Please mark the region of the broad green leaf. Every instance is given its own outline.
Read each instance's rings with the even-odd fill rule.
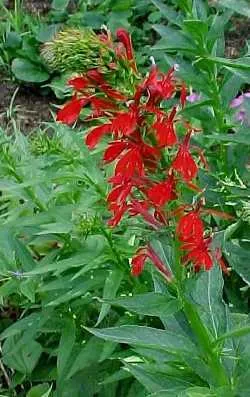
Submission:
[[[127,297],[118,298],[115,300],[110,301],[110,303],[116,306],[120,306],[125,308],[130,311],[145,315],[161,317],[162,316],[168,316],[180,310],[181,306],[180,302],[176,299],[172,299],[162,294],[156,293],[150,292],[152,293],[148,293]]]
[[[203,387],[191,387],[193,388],[188,388],[188,389],[178,394],[178,397],[214,397],[219,396],[207,388]]]
[[[30,340],[29,343],[23,344],[21,348],[17,351],[15,351],[16,337],[10,337],[4,342],[3,347],[3,360],[4,364],[11,368],[15,369],[20,372],[26,374],[31,374],[38,361],[40,357],[42,352],[42,348],[40,344],[34,340]]]
[[[194,50],[192,43],[188,37],[179,30],[171,28],[171,27],[163,25],[157,24],[156,24],[152,26],[155,31],[163,38],[151,48],[154,50],[185,50],[189,52]]]
[[[208,7],[207,3],[202,0],[193,0],[193,4],[192,13],[196,19],[202,20],[206,20],[207,18],[208,11]]]
[[[164,17],[173,24],[181,27],[181,23],[182,17],[180,17],[180,13],[177,13],[172,7],[165,4],[161,1],[157,0],[151,0],[152,3],[158,8],[162,15]]]
[[[218,134],[214,133],[210,135],[207,136],[208,139],[213,140],[216,142],[220,142],[231,143],[229,142],[245,145],[250,145],[249,139],[249,131],[246,130],[245,132],[244,130],[241,132],[237,132],[234,134]]]
[[[190,340],[182,336],[163,330],[148,327],[144,326],[128,325],[123,326],[110,328],[99,329],[91,328],[85,328],[90,332],[96,336],[101,338],[119,343],[124,343],[139,346],[151,347],[160,349],[168,351],[174,354],[181,354],[181,352],[192,352],[192,354],[195,354],[196,348],[190,341]]]
[[[188,387],[193,386],[192,382],[186,379],[184,371],[177,371],[169,366],[164,365],[160,366],[144,364],[130,364],[125,362],[125,369],[126,367],[141,384],[146,388],[148,392],[154,392],[162,390],[168,388],[168,395],[173,395],[170,393],[174,393],[181,390],[184,390]]]
[[[69,379],[76,373],[84,369],[89,366],[93,365],[99,361],[102,353],[105,342],[102,340],[92,337],[85,345],[84,344],[75,359],[67,375],[67,379]]]
[[[184,20],[183,23],[184,30],[186,30],[192,36],[194,40],[198,40],[200,42],[204,41],[208,31],[208,27],[206,23],[204,21],[198,20]]]
[[[63,383],[63,377],[66,375],[65,370],[67,367],[68,361],[72,351],[75,341],[75,335],[76,329],[74,320],[66,319],[65,323],[60,340],[58,351],[57,360],[58,382],[58,383],[61,387],[61,383]]]
[[[16,32],[11,31],[6,34],[6,38],[5,40],[4,47],[10,49],[15,49],[20,48],[22,43],[22,39],[20,35]]]
[[[250,251],[240,246],[239,241],[235,240],[233,240],[225,243],[224,250],[224,252],[230,265],[243,279],[249,286],[250,284],[250,269],[249,265],[250,261]]]
[[[187,285],[187,290],[191,300],[196,307],[202,321],[208,328],[213,337],[217,338],[227,330],[226,309],[222,298],[223,282],[221,271],[218,265],[214,264],[213,268],[209,271],[200,273],[196,279],[188,280]]]
[[[36,36],[36,38],[39,42],[44,43],[47,41],[50,41],[58,31],[60,29],[60,25],[58,24],[53,24],[51,25],[45,24],[41,26]]]
[[[53,385],[49,386],[49,384],[45,383],[44,384],[36,385],[38,386],[33,386],[28,392],[26,396],[27,397],[49,397],[51,393]]]
[[[15,58],[12,63],[11,68],[12,72],[17,79],[23,81],[27,82],[40,83],[45,81],[48,80],[49,76],[48,72],[39,65],[33,63],[26,59],[20,58]]]
[[[30,316],[25,317],[9,326],[9,327],[2,332],[0,336],[0,340],[2,340],[18,334],[30,327],[32,327],[37,324],[41,320],[42,316],[42,313],[35,313],[35,312],[29,315]]]
[[[106,299],[111,299],[115,297],[118,290],[123,277],[123,272],[119,269],[115,269],[110,271],[107,278],[106,277],[103,293],[103,298]],[[99,325],[106,316],[108,313],[110,309],[110,304],[105,302],[102,305],[96,325],[96,326]]]
[[[70,0],[53,0],[51,6],[51,7],[55,9],[55,10],[62,11],[66,9],[68,5]]]
[[[217,4],[223,7],[229,8],[235,12],[245,16],[246,17],[250,18],[250,9],[249,2],[244,0],[216,0]]]

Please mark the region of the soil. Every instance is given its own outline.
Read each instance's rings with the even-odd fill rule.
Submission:
[[[226,35],[226,41],[225,56],[229,58],[236,58],[240,56],[243,49],[246,43],[247,42],[245,41],[250,39],[250,19],[245,17],[242,17],[236,16],[231,18],[231,23],[232,25],[230,30]]]
[[[15,120],[16,124],[23,133],[27,134],[41,126],[41,123],[48,121],[52,119],[51,112],[51,103],[56,100],[52,97],[41,95],[41,92],[35,87],[18,86],[18,84],[8,80],[4,80],[0,75],[0,126],[7,132],[13,130],[13,120]],[[16,96],[14,92],[18,89]],[[13,103],[11,104],[13,97]]]

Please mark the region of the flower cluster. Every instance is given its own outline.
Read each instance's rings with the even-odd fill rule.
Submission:
[[[58,112],[57,120],[70,124],[76,121],[83,107],[90,106],[91,113],[86,120],[97,119],[100,123],[91,127],[86,138],[86,145],[93,150],[104,136],[110,139],[103,157],[104,164],[114,163],[114,174],[109,180],[111,188],[107,198],[107,204],[112,216],[108,222],[111,227],[117,226],[126,214],[131,217],[140,216],[148,226],[156,230],[168,227],[179,242],[184,264],[192,264],[196,272],[202,269],[209,270],[213,265],[213,255],[210,248],[211,236],[207,236],[201,216],[203,210],[201,200],[192,205],[183,202],[182,192],[183,187],[202,194],[195,182],[200,166],[208,166],[200,149],[190,144],[192,135],[198,131],[182,118],[181,111],[185,105],[187,94],[186,86],[175,79],[175,66],[166,73],[161,73],[154,62],[148,76],[136,83],[130,96],[126,96],[107,82],[99,69],[91,69],[83,76],[77,76],[69,81],[75,92],[73,98]],[[168,281],[172,276],[150,244],[147,243],[137,251],[132,261],[132,274],[136,276],[142,272],[146,260],[150,259]],[[133,72],[137,72],[130,36],[125,30],[119,29],[116,36],[123,48],[120,52],[126,57],[127,63]],[[221,255],[216,255],[221,260]]]

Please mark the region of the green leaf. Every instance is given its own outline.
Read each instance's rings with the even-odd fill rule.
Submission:
[[[116,270],[111,270],[107,278],[106,279],[103,292],[103,298],[106,299],[111,299],[115,297],[118,290],[121,282],[123,278],[123,272],[119,269],[114,269]],[[105,318],[108,313],[110,309],[110,304],[105,302],[102,305],[101,310],[99,314],[96,326],[100,324],[103,319]]]
[[[186,387],[192,386],[192,382],[185,378],[185,372],[182,370],[182,374],[170,366],[162,365],[161,366],[144,364],[130,364],[125,362],[124,365],[133,375],[147,390],[149,392],[154,392],[159,391],[164,389],[169,391],[165,394],[171,396],[176,392],[188,388]]]
[[[116,306],[120,306],[125,308],[130,311],[145,315],[161,317],[162,316],[167,316],[175,313],[181,309],[181,303],[176,299],[172,299],[162,294],[152,292],[129,297],[125,297],[119,298],[115,300],[110,301],[110,303]]]
[[[228,8],[234,11],[235,12],[245,16],[246,17],[250,18],[250,9],[249,2],[244,0],[216,0],[218,5]]]
[[[170,50],[174,51],[179,50],[185,50],[189,52],[194,50],[192,43],[188,37],[183,34],[180,30],[174,29],[168,26],[157,24],[155,24],[151,27],[163,38],[155,44],[152,48],[152,50]]]
[[[205,42],[205,38],[208,32],[208,27],[206,23],[200,20],[184,20],[183,24],[184,28],[194,39],[200,41],[201,43],[203,39]]]
[[[101,356],[105,342],[102,340],[98,339],[95,337],[91,337],[89,341],[84,345],[83,346],[73,362],[71,367],[67,375],[67,379],[69,379],[76,373],[98,362]]]
[[[25,344],[17,351],[15,351],[16,341],[16,337],[10,337],[4,342],[3,347],[3,360],[4,364],[11,368],[15,369],[20,372],[26,374],[31,374],[37,363],[40,357],[42,352],[42,348],[40,344],[34,340],[30,340],[29,343]]]
[[[90,332],[96,336],[101,338],[119,343],[124,343],[139,346],[151,347],[160,349],[168,351],[174,354],[181,354],[181,352],[192,352],[192,354],[195,354],[196,348],[190,341],[190,340],[182,336],[163,330],[148,327],[144,326],[128,325],[123,326],[110,328],[99,329],[91,328],[85,328]]]
[[[219,64],[229,68],[232,72],[237,69],[245,71],[250,72],[250,59],[247,57],[245,57],[234,59],[233,60],[219,57],[206,57],[208,58],[203,58],[204,60],[212,62],[216,64]]]
[[[53,0],[51,6],[54,9],[58,11],[62,11],[66,9],[68,5],[70,0]]]
[[[179,397],[217,397],[215,396],[220,397],[207,388],[203,387],[191,387],[193,388],[189,388],[183,392],[179,393],[178,396]]]
[[[159,10],[164,17],[173,24],[181,27],[181,23],[182,17],[180,17],[180,13],[178,13],[171,7],[165,4],[161,1],[157,0],[151,0],[151,1]]]
[[[37,41],[42,42],[40,43],[45,43],[46,41],[50,41],[59,30],[60,29],[60,25],[59,24],[55,24],[47,25],[49,24],[45,24],[43,25],[42,25],[37,33],[36,37]]]
[[[250,284],[250,269],[249,265],[250,261],[250,251],[240,246],[240,242],[237,240],[233,240],[225,243],[224,248],[224,252],[228,261],[230,265],[243,279],[249,286]]]
[[[22,43],[22,39],[20,35],[16,32],[8,32],[6,36],[6,41],[5,39],[4,47],[8,49],[15,49],[20,48]]]
[[[44,384],[36,385],[38,386],[33,386],[28,392],[26,396],[27,397],[49,397],[52,389],[53,385],[49,386],[49,384],[45,383]]]
[[[58,351],[57,360],[58,382],[60,386],[63,381],[63,377],[66,375],[65,370],[67,367],[68,361],[71,355],[72,350],[75,342],[75,332],[76,332],[74,320],[66,319],[65,323],[60,340]]]
[[[45,81],[48,80],[49,76],[48,72],[40,66],[29,61],[30,60],[19,58],[15,58],[12,63],[11,68],[12,72],[15,76],[18,79],[22,81],[37,83],[40,83]]]
[[[212,335],[217,338],[226,331],[227,323],[226,316],[225,305],[222,299],[223,283],[223,278],[219,266],[215,265],[210,271],[206,272],[205,271],[199,274],[197,279],[188,280],[187,285],[187,290],[191,299],[193,304],[195,305],[203,323],[207,326]]]
[[[214,133],[210,135],[207,135],[207,138],[215,141],[216,142],[234,143],[246,145],[250,145],[249,139],[249,131],[246,129],[245,131],[243,130],[239,132],[233,133],[235,134],[218,134]]]
[[[205,1],[201,0],[193,0],[193,4],[192,13],[196,19],[201,20],[205,20],[207,19],[208,7],[207,3]]]

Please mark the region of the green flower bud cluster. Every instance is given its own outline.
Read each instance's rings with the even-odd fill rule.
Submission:
[[[83,28],[79,29],[68,29],[57,33],[53,40],[45,43],[42,47],[41,54],[50,69],[61,72],[72,72],[83,73],[92,68],[99,68],[103,73],[107,68],[109,63],[112,62],[112,51],[105,42],[101,41],[99,37],[90,29]]]

